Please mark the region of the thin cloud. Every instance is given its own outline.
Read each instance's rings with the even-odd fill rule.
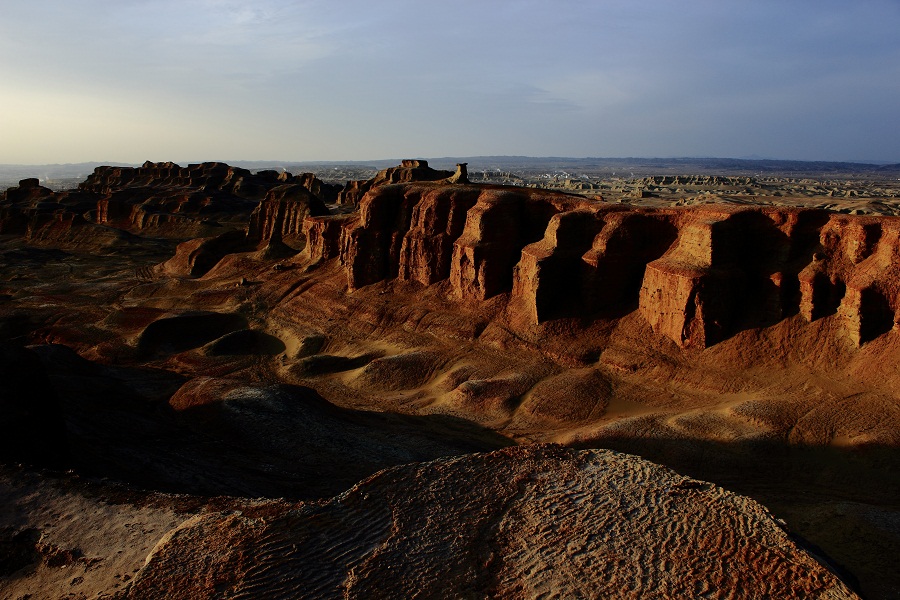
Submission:
[[[16,154],[45,155],[48,162],[85,160],[134,146],[134,153],[116,160],[142,160],[152,145],[157,156],[166,154],[166,137],[173,156],[187,146],[222,157],[304,159],[423,155],[469,154],[473,152],[586,155],[762,155],[783,157],[900,160],[898,98],[900,94],[900,6],[894,0],[761,2],[699,0],[686,4],[658,0],[645,2],[519,1],[432,3],[411,0],[324,2],[205,0],[111,0],[4,2],[0,25],[1,109],[14,109],[1,134],[15,123],[31,135],[0,149],[0,162],[23,162]],[[129,121],[137,114],[170,132],[168,136],[141,133]],[[47,117],[27,108],[26,98],[39,98]],[[80,144],[54,144],[59,138],[80,139]],[[96,134],[84,136],[86,120]]]

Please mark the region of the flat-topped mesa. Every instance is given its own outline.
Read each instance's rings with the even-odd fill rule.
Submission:
[[[361,181],[349,181],[337,197],[337,203],[354,205],[359,204],[366,192],[379,186],[397,183],[423,182],[445,180],[455,175],[453,172],[430,168],[426,160],[414,159],[404,159],[399,166],[388,168],[378,172],[372,179]]]
[[[338,186],[324,183],[311,173],[295,175],[285,171],[261,170],[254,173],[249,170],[218,162],[193,163],[184,168],[172,162],[154,163],[147,160],[141,167],[124,167],[100,166],[79,185],[80,189],[102,193],[110,190],[139,187],[186,187],[233,193],[238,195],[263,197],[268,190],[276,186],[286,184],[297,184],[301,185],[326,202],[335,198]]]
[[[798,313],[810,320],[836,314],[835,329],[860,345],[894,328],[900,295],[900,218],[839,215],[816,209],[714,205],[686,208],[641,208],[606,204],[542,190],[434,182],[379,186],[363,196],[358,216],[307,219],[306,231],[322,233],[309,257],[321,260],[335,255],[334,241],[340,228],[339,255],[351,290],[392,278],[426,285],[447,282],[449,295],[461,301],[481,302],[508,292],[506,317],[513,328],[530,327],[559,318],[599,319],[617,318],[637,308],[654,331],[685,347],[706,348],[742,330],[769,326]]]
[[[588,206],[590,201],[560,194],[520,188],[485,187],[463,184],[450,186],[442,183],[380,186],[367,193],[360,204],[359,218],[346,224],[342,232],[341,260],[347,270],[349,288],[353,289],[394,277],[427,285],[449,279],[453,294],[460,299],[484,300],[512,289],[514,268],[524,247],[543,238],[548,224],[554,214]]]
[[[173,163],[152,163],[148,161],[141,168],[99,166],[80,186],[80,190],[97,194],[96,222],[136,230],[168,223],[188,223],[204,219],[245,221],[247,215],[276,188],[291,186],[307,190],[321,202],[335,201],[338,187],[323,183],[310,172],[295,176],[287,172],[264,170],[253,173],[249,170],[214,162],[189,165],[185,168]],[[300,230],[301,216],[298,220],[296,230]]]
[[[290,243],[305,240],[303,228],[304,219],[308,216],[320,216],[328,214],[328,209],[320,199],[300,184],[286,184],[270,189],[266,197],[254,210],[251,216],[247,235],[248,239],[257,242],[275,242],[286,241]]]
[[[100,166],[79,185],[79,189],[100,193],[106,193],[125,188],[185,187],[234,191],[235,185],[239,189],[243,178],[256,179],[249,170],[230,166],[224,163],[212,162],[191,165],[183,167],[171,162],[154,163],[147,160],[141,167],[128,167]],[[272,184],[277,183],[277,179],[267,174],[258,179],[263,180],[273,180]]]

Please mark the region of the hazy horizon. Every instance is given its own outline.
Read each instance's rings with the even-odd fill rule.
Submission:
[[[291,162],[373,161],[407,157],[493,156],[667,158],[703,157],[877,163],[900,163],[900,4],[891,0],[774,2],[698,1],[678,5],[658,0],[641,3],[500,1],[486,5],[465,0],[444,5],[397,0],[380,3],[267,0],[251,3],[228,0],[88,0],[78,3],[38,0],[26,3],[1,0],[0,48],[8,59],[0,62],[0,163],[23,165],[171,161],[182,164],[209,160]]]
[[[360,159],[345,159],[323,160],[311,159],[299,160],[277,159],[224,159],[220,158],[185,160],[181,161],[162,160],[150,162],[171,162],[183,167],[194,164],[213,163],[221,163],[237,166],[244,164],[263,165],[267,164],[276,165],[305,164],[338,165],[342,164],[363,166],[367,165],[394,164],[407,159],[432,161],[437,163],[465,159],[499,159],[510,160],[519,159],[538,162],[543,161],[656,161],[664,163],[668,161],[731,161],[746,162],[855,164],[862,165],[891,166],[900,164],[888,161],[829,160],[825,161],[777,158],[754,156],[747,157],[681,156],[658,157],[660,156],[548,156],[517,155],[488,155],[432,156],[416,155]],[[147,161],[115,161],[87,160],[67,163],[0,163],[0,167],[74,167],[84,165],[130,166],[140,166]]]

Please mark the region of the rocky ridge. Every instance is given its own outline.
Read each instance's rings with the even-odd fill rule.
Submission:
[[[312,240],[307,256],[317,262],[338,256],[351,290],[389,279],[432,285],[447,280],[454,298],[482,302],[500,294],[508,294],[510,320],[536,325],[558,317],[592,318],[637,307],[655,331],[684,347],[705,348],[750,325],[774,323],[799,312],[809,321],[837,312],[850,339],[859,346],[895,327],[900,279],[895,260],[900,249],[900,220],[892,217],[846,216],[815,209],[721,205],[660,209],[614,205],[550,192],[489,186],[416,183],[375,187],[361,199],[358,215],[341,217],[308,217],[303,227]]]
[[[176,238],[216,235],[232,229],[246,229],[249,215],[258,209],[272,214],[253,220],[259,225],[266,219],[279,219],[286,235],[290,237],[299,232],[303,217],[308,214],[326,214],[324,203],[335,201],[338,187],[323,183],[310,173],[294,176],[287,172],[263,171],[255,173],[221,163],[205,163],[181,167],[173,163],[152,163],[148,161],[141,168],[100,166],[75,190],[56,192],[41,186],[36,179],[22,180],[19,186],[7,190],[0,198],[0,233],[21,234],[31,242],[87,244],[90,239],[113,239],[109,243],[121,241],[125,232],[136,233],[151,231],[157,235]]]

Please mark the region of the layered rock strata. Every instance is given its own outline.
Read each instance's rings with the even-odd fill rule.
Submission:
[[[305,239],[303,232],[304,219],[308,216],[320,216],[328,214],[328,210],[321,199],[299,184],[287,184],[270,189],[265,198],[254,210],[251,216],[247,235],[248,239],[259,241],[283,240],[294,242]]]
[[[837,312],[841,331],[859,345],[892,330],[900,303],[900,274],[897,267],[900,248],[900,218],[845,216],[817,209],[709,204],[691,208],[641,208],[613,205],[551,192],[502,187],[416,183],[375,187],[361,199],[358,215],[336,221],[308,220],[305,231],[320,238],[329,226],[329,244],[317,242],[309,250],[309,258],[322,261],[335,255],[336,227],[340,227],[339,256],[350,290],[391,279],[430,285],[446,281],[456,299],[479,302],[507,293],[512,322],[527,326],[562,317],[592,318],[621,315],[637,308],[654,331],[685,347],[705,348],[745,328],[767,326],[799,313],[811,321]]]
[[[248,217],[261,202],[266,203],[256,225],[271,224],[281,210],[281,221],[286,237],[300,237],[303,218],[308,214],[328,214],[323,202],[334,202],[339,187],[324,183],[309,173],[294,176],[287,172],[263,171],[255,173],[221,163],[205,163],[181,167],[173,163],[146,163],[140,168],[99,166],[76,190],[56,192],[40,186],[38,179],[26,179],[0,196],[0,233],[20,234],[30,241],[63,242],[82,237],[102,239],[116,236],[109,229],[139,232],[152,229],[158,235],[187,238],[214,233],[217,227],[245,228]],[[90,225],[88,235],[75,231],[85,225]]]

